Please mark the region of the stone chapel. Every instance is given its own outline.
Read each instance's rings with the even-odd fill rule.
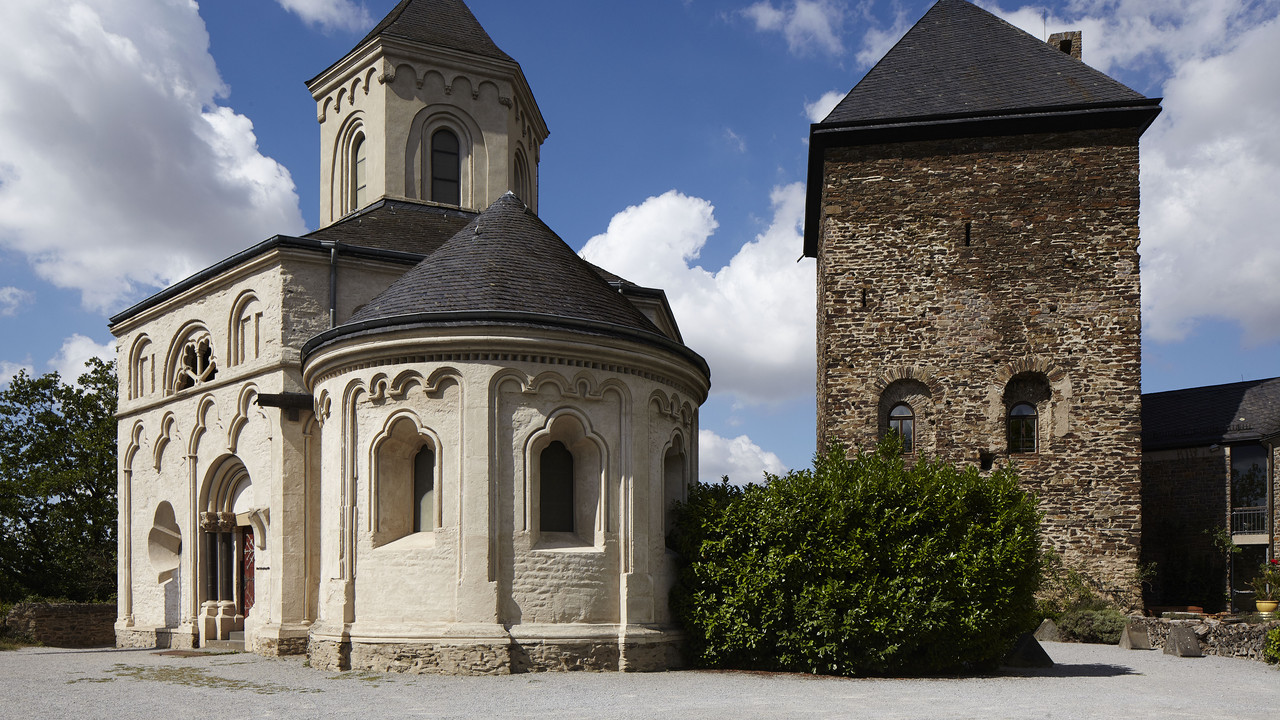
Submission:
[[[675,567],[665,544],[670,509],[697,477],[698,409],[709,393],[710,369],[684,342],[662,290],[637,286],[583,260],[537,217],[540,148],[549,131],[518,63],[499,49],[461,0],[402,0],[352,51],[307,83],[317,105],[322,163],[321,228],[302,237],[275,236],[187,278],[111,318],[119,366],[119,616],[115,632],[120,647],[238,646],[262,654],[308,653],[313,667],[481,674],[543,669],[661,670],[677,662],[676,637],[666,602]]]
[[[1046,541],[1123,603],[1137,605],[1141,522],[1140,467],[1139,138],[1160,112],[1160,105],[1082,63],[1080,32],[1055,34],[1047,44],[964,0],[939,0],[811,132],[804,254],[818,259],[818,440],[865,447],[891,432],[898,433],[910,458],[918,453],[989,470],[1003,462],[1015,465],[1025,485],[1040,497]]]

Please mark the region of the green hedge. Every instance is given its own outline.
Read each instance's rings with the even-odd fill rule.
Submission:
[[[960,672],[994,667],[1020,634],[1036,627],[1034,595],[1040,579],[1039,516],[1034,498],[1020,489],[1014,471],[1004,468],[984,477],[976,470],[923,459],[906,467],[892,442],[874,451],[848,456],[839,447],[816,459],[815,468],[740,488],[723,483],[697,486],[679,509],[672,545],[684,560],[679,581],[672,592],[672,610],[686,631],[688,657],[695,666],[794,671],[843,675],[903,675]]]

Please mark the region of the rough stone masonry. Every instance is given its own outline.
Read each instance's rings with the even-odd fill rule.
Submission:
[[[988,469],[1009,461],[1041,502],[1046,540],[1125,603],[1135,603],[1140,523],[1140,338],[1138,128],[1120,128],[993,137],[938,139],[829,148],[824,155],[818,296],[819,337],[818,438],[821,446],[832,440],[865,447],[887,432],[891,408],[905,401],[914,412],[915,451]],[[1036,408],[1038,434],[1036,452],[1010,454],[1005,425],[1012,406],[1026,401]]]

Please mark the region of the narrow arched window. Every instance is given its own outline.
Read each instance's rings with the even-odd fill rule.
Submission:
[[[352,145],[351,156],[352,160],[351,195],[351,211],[362,208],[368,200],[367,191],[367,144],[362,132],[356,136]]]
[[[434,531],[435,527],[435,490],[434,481],[435,459],[433,450],[428,446],[423,446],[414,457],[413,472],[414,494],[414,508],[413,531],[418,532]]]
[[[1008,437],[1008,453],[1033,453],[1037,451],[1037,412],[1035,406],[1029,403],[1022,402],[1014,405],[1010,410],[1007,421]]]
[[[528,171],[524,154],[518,150],[515,155],[514,172],[514,185],[513,190],[518,197],[527,204],[532,202]]]
[[[540,454],[539,527],[542,532],[574,532],[573,455],[562,442],[554,441]]]
[[[437,130],[431,137],[431,201],[453,205],[461,205],[460,182],[461,173],[460,160],[460,144],[456,134],[446,129]]]
[[[902,452],[905,454],[914,452],[914,413],[911,407],[903,402],[894,406],[889,414],[889,426],[890,432],[895,433],[901,438]]]

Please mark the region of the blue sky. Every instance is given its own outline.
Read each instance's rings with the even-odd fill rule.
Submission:
[[[927,0],[654,0],[644,3],[472,0],[469,5],[498,45],[521,63],[550,128],[540,167],[540,215],[570,244],[623,277],[667,288],[688,342],[713,364],[713,395],[702,410],[703,475],[757,479],[761,470],[807,466],[814,449],[813,260],[798,262],[808,129],[932,3]],[[302,84],[348,51],[395,0],[69,0],[8,0],[0,5],[0,341],[0,383],[19,369],[69,372],[91,354],[114,354],[105,318],[173,281],[276,233],[295,234],[317,227],[319,167],[317,108]],[[1165,97],[1164,112],[1142,141],[1145,392],[1280,375],[1280,202],[1280,136],[1272,130],[1280,111],[1280,3],[1238,0],[1068,0],[1032,5],[1005,1],[978,3],[1037,36],[1068,29],[1083,29],[1085,61],[1145,94]]]

